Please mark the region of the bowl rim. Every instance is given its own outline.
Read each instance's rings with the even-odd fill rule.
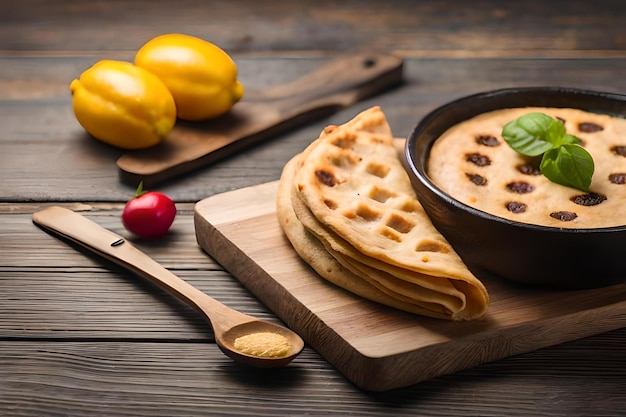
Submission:
[[[438,187],[427,174],[425,163],[432,147],[437,138],[431,139],[420,154],[424,156],[424,163],[416,164],[418,158],[417,151],[418,137],[438,118],[453,109],[471,102],[503,96],[524,93],[534,93],[569,94],[613,100],[624,103],[625,109],[622,116],[626,119],[626,94],[622,94],[577,88],[563,87],[552,87],[532,86],[530,87],[511,87],[485,91],[460,97],[439,106],[432,110],[419,120],[416,126],[412,129],[407,138],[404,149],[406,161],[411,171],[420,183],[439,198],[456,209],[486,220],[519,229],[532,230],[548,233],[583,234],[602,234],[626,231],[626,225],[612,226],[593,228],[565,228],[528,223],[507,219],[475,208],[459,201]],[[518,108],[523,106],[505,106],[492,109]],[[478,111],[472,117],[485,112]],[[571,108],[585,109],[580,107],[572,106]]]

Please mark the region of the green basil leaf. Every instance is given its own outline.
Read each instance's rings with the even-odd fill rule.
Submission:
[[[566,133],[565,137],[567,140],[568,141],[563,143],[576,144],[580,144],[582,141],[577,137],[573,135],[567,134]]]
[[[534,112],[526,114],[513,121],[506,124],[503,129],[502,136],[511,148],[522,154],[529,156],[537,156],[553,148],[555,143],[565,134],[565,129],[562,123],[543,113]]]
[[[562,137],[555,142],[555,147],[561,146],[567,144],[580,144],[581,140],[577,137],[573,135],[569,134],[564,134]]]
[[[547,133],[546,140],[552,143],[553,148],[558,147],[565,136],[566,135],[566,131],[565,127],[563,123],[549,116],[550,122],[547,128]]]
[[[594,170],[594,163],[592,157],[583,147],[575,144],[565,144],[560,147],[548,150],[543,156],[540,166],[541,171],[545,177],[554,182],[566,186],[576,188],[585,192],[589,191]]]

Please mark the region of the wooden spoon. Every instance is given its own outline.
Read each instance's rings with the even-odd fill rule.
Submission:
[[[224,305],[175,275],[120,236],[102,227],[76,212],[57,206],[53,206],[33,214],[33,222],[44,229],[81,246],[125,268],[158,284],[171,293],[204,314],[212,326],[217,344],[224,353],[235,361],[254,367],[266,368],[283,367],[292,361],[301,351],[304,345],[303,340],[294,332],[284,327],[243,314]],[[261,352],[257,354],[247,354],[235,347],[235,341],[242,336],[265,333],[283,336],[282,340],[288,348],[278,356],[267,356]]]

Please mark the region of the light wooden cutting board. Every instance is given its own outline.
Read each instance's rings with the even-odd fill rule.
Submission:
[[[414,384],[438,375],[448,374],[484,363],[626,326],[626,284],[592,290],[560,292],[530,289],[500,281],[484,281],[492,297],[489,312],[483,319],[470,322],[450,322],[408,314],[361,299],[324,281],[298,257],[283,234],[276,219],[275,208],[277,181],[208,197],[195,206],[195,224],[197,240],[201,247],[235,277],[310,345],[358,387],[371,391],[383,391]]]

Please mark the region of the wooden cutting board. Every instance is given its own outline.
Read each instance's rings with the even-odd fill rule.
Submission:
[[[225,115],[216,119],[199,122],[189,122],[179,121],[162,143],[149,149],[132,151],[121,156],[116,162],[121,181],[136,188],[141,180],[145,188],[189,173],[263,140],[268,139],[284,131],[320,118],[401,83],[402,79],[403,61],[396,56],[370,53],[356,53],[337,58],[296,80],[290,83],[257,90],[247,89],[242,100]]]
[[[490,309],[483,319],[470,322],[452,322],[411,315],[357,297],[324,281],[298,257],[283,234],[276,219],[275,203],[278,181],[208,197],[195,206],[195,225],[197,239],[202,248],[235,277],[310,345],[357,386],[367,391],[383,391],[410,385],[440,375],[447,374],[499,359],[626,326],[626,284],[583,291],[550,291],[525,288],[502,281],[483,280],[491,295]]]

